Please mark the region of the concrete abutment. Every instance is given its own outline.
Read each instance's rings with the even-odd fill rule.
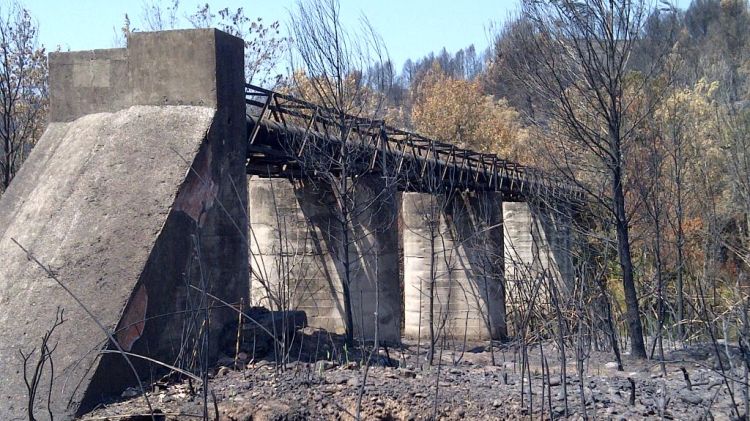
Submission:
[[[216,358],[218,329],[237,314],[207,299],[202,289],[230,303],[247,297],[246,144],[244,109],[244,46],[243,41],[214,29],[131,34],[128,48],[50,54],[50,125],[0,201],[0,341],[1,393],[0,419],[24,418],[28,401],[18,351],[32,352],[53,322],[57,308],[64,309],[65,321],[53,334],[55,377],[52,383],[50,410],[60,419],[67,419],[137,383],[135,376],[93,319],[13,242],[18,241],[64,283],[126,351],[193,370],[197,360]],[[138,357],[130,357],[139,375],[145,379],[163,369]],[[48,382],[43,381],[37,394],[47,397]],[[46,413],[46,399],[38,401],[38,413]],[[207,314],[206,306],[216,307]]]

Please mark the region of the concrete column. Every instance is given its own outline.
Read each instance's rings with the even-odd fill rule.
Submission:
[[[557,209],[542,205],[534,205],[524,202],[504,202],[503,206],[505,265],[506,281],[509,305],[523,301],[527,306],[532,297],[536,305],[549,305],[549,288],[551,280],[563,298],[570,293],[573,287],[574,277],[571,250],[571,222],[569,214],[562,205]]]
[[[334,198],[327,186],[309,181],[291,181],[284,179],[263,179],[254,177],[249,180],[249,194],[251,294],[253,304],[276,309],[285,308],[305,311],[310,326],[341,334],[345,333],[345,316],[343,284],[346,280],[344,259],[341,254],[343,239],[343,228],[338,217]],[[382,193],[382,187],[376,179],[364,180],[357,183],[356,201],[363,205],[350,229],[349,265],[352,312],[356,336],[372,340],[375,334],[375,313],[377,312],[379,341],[398,342],[400,338],[401,311],[398,278],[397,228],[395,224],[396,207],[392,199]]]
[[[249,190],[248,214],[250,223],[249,239],[251,282],[251,300],[253,305],[262,306],[275,310],[292,309],[305,311],[310,325],[337,333],[344,333],[342,290],[330,249],[332,245],[325,241],[330,209],[314,186],[282,179],[266,179],[253,177],[248,180]],[[300,202],[306,202],[304,212]]]
[[[444,196],[424,193],[401,193],[402,236],[404,261],[405,336],[429,338],[431,321],[436,335],[477,340],[503,337],[506,333],[505,325],[502,278],[502,217],[500,197],[494,194],[462,195],[448,198]]]

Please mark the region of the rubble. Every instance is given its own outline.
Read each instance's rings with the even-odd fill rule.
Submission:
[[[709,413],[716,419],[732,419],[734,415],[728,393],[707,359],[669,358],[666,376],[651,378],[655,361],[624,359],[625,371],[621,372],[607,365],[612,355],[592,351],[584,379],[576,377],[576,360],[568,360],[566,383],[561,383],[560,366],[550,350],[546,350],[551,375],[542,374],[539,355],[530,351],[529,378],[521,375],[521,361],[518,348],[510,347],[495,351],[496,366],[491,365],[489,351],[462,352],[458,349],[444,352],[440,367],[425,364],[426,349],[412,343],[398,349],[389,349],[390,359],[381,351],[379,361],[387,363],[368,367],[365,381],[365,366],[360,363],[370,355],[353,352],[348,357],[358,360],[356,364],[329,358],[336,344],[330,344],[326,352],[310,355],[311,349],[295,350],[301,358],[282,367],[269,360],[252,361],[243,370],[228,370],[210,382],[222,420],[336,420],[355,419],[359,397],[361,392],[361,419],[390,420],[465,419],[469,420],[528,419],[531,413],[533,419],[599,419],[626,420],[652,418],[683,420],[699,420]],[[172,420],[191,419],[189,415],[201,414],[202,406],[200,389],[191,394],[186,383],[175,383],[150,395],[151,401]],[[142,412],[145,407],[142,396],[106,406],[92,413],[90,417],[103,417]],[[680,367],[685,367],[693,381],[692,390],[688,390]],[[635,400],[630,403],[631,385],[630,378],[635,386]],[[313,345],[322,349],[314,338],[305,338]],[[579,397],[583,379],[584,406]],[[685,354],[680,349],[674,356]]]

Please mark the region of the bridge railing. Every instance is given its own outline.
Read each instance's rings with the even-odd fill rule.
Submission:
[[[311,148],[326,149],[331,156],[336,156],[338,150],[344,142],[357,144],[370,152],[363,164],[373,170],[378,169],[396,177],[403,174],[410,174],[405,179],[409,187],[416,188],[424,179],[428,170],[443,183],[473,189],[499,191],[510,197],[522,198],[537,197],[553,197],[559,200],[581,202],[585,197],[584,191],[565,180],[537,169],[506,160],[494,154],[481,153],[429,138],[416,133],[388,126],[384,121],[350,115],[297,98],[293,96],[252,85],[246,85],[245,91],[248,116],[254,123],[249,131],[249,163],[275,163],[281,168],[293,165],[302,165],[301,159]],[[294,141],[289,141],[279,150],[263,148],[258,135],[264,127],[280,133],[295,133]],[[387,156],[390,163],[387,169],[382,164]],[[321,145],[321,141],[338,143]]]

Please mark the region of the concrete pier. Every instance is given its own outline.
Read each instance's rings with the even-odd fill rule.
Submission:
[[[254,177],[249,180],[249,194],[251,294],[253,304],[276,309],[292,309],[305,311],[310,326],[341,334],[345,333],[344,283],[348,266],[355,337],[373,340],[378,319],[378,340],[394,343],[400,341],[401,312],[398,267],[396,208],[392,195],[387,192],[377,178],[358,180],[355,194],[358,210],[351,223],[347,237],[349,242],[349,261],[342,256],[344,241],[343,228],[330,187],[308,180],[267,179]]]
[[[497,339],[506,336],[503,278],[502,207],[499,195],[491,193],[461,194],[451,197],[433,194],[408,192],[401,194],[401,209],[404,277],[405,335],[411,337],[430,338],[430,323],[436,335],[475,340],[492,338]]]
[[[571,223],[570,214],[563,208],[554,209],[544,205],[537,205],[525,202],[504,202],[503,207],[505,261],[505,272],[509,306],[522,303],[526,307],[533,301],[535,305],[550,306],[551,285],[555,287],[554,292],[564,299],[571,293],[574,281],[573,262],[570,250],[571,242]]]

